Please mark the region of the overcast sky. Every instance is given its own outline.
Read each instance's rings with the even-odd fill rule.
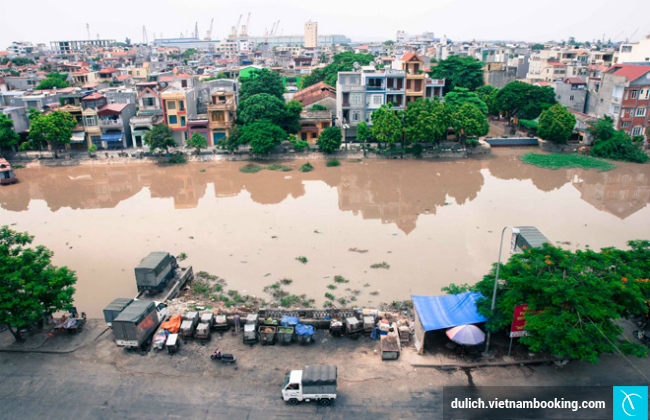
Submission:
[[[365,0],[336,0],[320,1],[298,0],[128,0],[93,1],[83,0],[43,0],[15,1],[2,0],[0,10],[0,50],[4,50],[13,41],[49,42],[56,40],[72,40],[87,39],[86,22],[90,25],[91,36],[123,41],[127,36],[134,42],[142,42],[144,24],[150,41],[155,37],[179,37],[181,32],[192,35],[197,21],[202,39],[209,28],[210,20],[214,18],[213,39],[226,37],[242,13],[242,25],[251,11],[249,34],[259,36],[277,20],[281,20],[278,34],[303,34],[305,21],[318,21],[319,34],[343,34],[358,42],[395,39],[396,30],[404,30],[410,34],[433,32],[436,37],[445,35],[454,40],[511,40],[534,41],[562,40],[574,36],[577,40],[610,39],[614,41],[637,40],[650,33],[650,0],[549,0],[541,2],[524,1],[448,0],[413,0],[409,1]]]

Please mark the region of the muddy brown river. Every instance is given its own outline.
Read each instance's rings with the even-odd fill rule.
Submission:
[[[535,225],[553,242],[570,242],[570,247],[623,247],[629,239],[650,239],[650,211],[647,206],[650,194],[650,165],[619,163],[616,169],[605,173],[575,169],[547,170],[523,164],[518,157],[524,150],[496,150],[493,156],[449,162],[410,160],[343,162],[340,167],[326,168],[323,162],[312,162],[316,169],[311,173],[262,171],[254,175],[238,172],[244,162],[216,162],[171,166],[144,164],[25,168],[16,171],[21,183],[0,187],[0,224],[35,235],[35,242],[53,249],[55,265],[66,265],[78,273],[76,307],[94,317],[101,317],[103,307],[116,297],[133,297],[136,293],[133,269],[150,251],[186,252],[188,258],[184,263],[227,279],[228,288],[263,297],[263,287],[283,278],[293,279],[289,292],[307,295],[322,303],[334,276],[340,274],[351,281],[332,292],[338,297],[349,295],[345,288],[362,291],[354,305],[375,305],[381,302],[408,299],[411,294],[441,294],[440,288],[450,283],[473,283],[480,279],[497,259],[500,233],[504,226]],[[391,269],[370,269],[371,264],[388,263]],[[298,256],[308,257],[306,265],[295,260]],[[287,164],[296,169],[304,162],[297,161]],[[350,252],[350,247],[369,252]],[[503,251],[507,258],[507,238]]]

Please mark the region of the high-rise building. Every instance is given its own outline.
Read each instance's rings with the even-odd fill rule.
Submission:
[[[316,48],[318,44],[318,26],[317,22],[313,22],[310,21],[305,24],[304,48]]]

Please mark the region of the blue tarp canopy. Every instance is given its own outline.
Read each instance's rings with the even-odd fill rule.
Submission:
[[[122,142],[123,132],[114,132],[110,133],[106,133],[102,134],[101,139],[101,141],[112,142]]]
[[[425,331],[430,331],[462,325],[478,323],[487,321],[487,318],[479,314],[477,310],[476,303],[477,299],[484,297],[479,293],[471,292],[467,292],[456,295],[436,296],[412,296],[415,308],[419,319]]]

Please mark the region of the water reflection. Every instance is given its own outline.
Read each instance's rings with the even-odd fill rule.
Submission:
[[[238,170],[243,163],[225,162],[203,166],[195,165],[172,166],[134,165],[87,167],[36,168],[21,170],[21,183],[0,189],[0,205],[3,209],[16,212],[27,210],[31,199],[44,200],[51,211],[55,212],[61,208],[84,209],[111,208],[147,188],[153,198],[172,198],[176,209],[195,208],[206,193],[208,184],[213,184],[215,197],[233,197],[246,190],[254,202],[261,204],[278,204],[289,197],[298,198],[305,194],[305,181],[320,181],[337,190],[339,210],[361,214],[364,219],[377,219],[387,224],[394,224],[407,234],[415,230],[419,214],[435,214],[438,208],[453,203],[463,205],[475,199],[486,181],[481,169],[488,169],[491,175],[502,180],[530,180],[538,190],[549,192],[571,183],[580,193],[580,197],[600,211],[604,211],[624,219],[647,205],[650,195],[650,167],[646,165],[622,164],[615,170],[603,173],[573,169],[547,170],[524,164],[519,160],[519,153],[504,153],[496,157],[449,162],[405,161],[367,161],[359,163],[348,162],[338,168],[326,168],[320,163],[312,173],[266,171],[258,174],[243,174]]]

